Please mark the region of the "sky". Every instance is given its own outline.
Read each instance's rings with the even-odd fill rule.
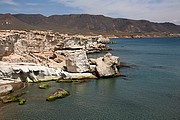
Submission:
[[[104,15],[109,17],[118,18],[123,18],[139,20],[149,20],[149,21],[162,23],[163,22],[171,22],[180,25],[180,0],[0,0],[0,12],[1,14],[8,13],[17,14],[21,13],[26,14],[42,14],[46,16],[54,15],[56,14],[60,15],[67,14],[85,14]]]

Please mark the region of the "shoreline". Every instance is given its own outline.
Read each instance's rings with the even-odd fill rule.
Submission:
[[[0,86],[5,85],[12,85],[13,89],[13,92],[7,94],[1,95],[3,94],[0,94],[0,98],[5,96],[17,94],[22,90],[26,88],[28,83],[23,82],[19,82],[17,83],[9,83],[0,85]],[[11,103],[4,104],[4,102],[3,104],[1,100],[0,102],[0,109],[5,106],[9,104]]]
[[[27,83],[23,82],[20,82],[16,83],[11,83],[1,84],[0,86],[7,85],[12,85],[13,89],[11,93],[9,94],[13,93],[18,92],[18,91],[23,89],[27,87]],[[6,95],[1,94],[0,93],[0,97],[7,95],[5,94]]]
[[[110,53],[106,53],[104,56],[96,58],[88,58],[87,54],[111,50],[111,48],[106,44],[110,43],[110,39],[101,35],[97,36],[88,36],[78,35],[70,36],[70,35],[51,32],[45,31],[34,31],[12,30],[7,31],[0,31],[0,47],[2,48],[0,51],[0,78],[6,82],[8,80],[13,82],[8,84],[3,84],[1,94],[13,92],[12,95],[16,93],[22,89],[26,87],[26,82],[31,82],[36,83],[45,81],[49,81],[57,79],[61,81],[72,80],[90,79],[94,79],[106,77],[118,77],[120,74],[119,68],[120,64],[120,60],[118,56],[115,56]],[[23,83],[12,83],[16,81]]]

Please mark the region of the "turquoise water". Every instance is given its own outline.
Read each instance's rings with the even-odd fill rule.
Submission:
[[[24,89],[28,93],[24,96],[27,100],[27,104],[20,106],[16,103],[9,104],[0,109],[0,119],[3,120],[179,120],[180,118],[180,38],[159,38],[155,39],[111,39],[118,43],[110,46],[114,49],[110,52],[120,57],[121,61],[133,67],[131,68],[121,69],[121,73],[127,75],[129,79],[117,78],[94,80],[88,82],[79,84],[73,83],[62,83],[48,82],[52,86],[50,89],[44,90],[38,88],[38,84],[29,84],[29,88]],[[48,95],[59,87],[63,88],[70,91],[71,95],[63,99],[60,99],[53,102],[44,101]],[[99,56],[97,54],[93,56]]]

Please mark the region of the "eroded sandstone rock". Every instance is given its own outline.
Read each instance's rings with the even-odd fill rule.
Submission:
[[[104,44],[109,42],[109,38],[104,38],[101,36],[91,36],[73,35],[71,36],[66,34],[62,34],[45,31],[31,31],[9,30],[0,30],[0,61],[0,78],[0,83],[4,80],[12,82],[17,81],[15,80],[22,81],[27,81],[36,82],[45,80],[51,80],[54,78],[71,79],[96,78],[93,73],[98,73],[99,77],[112,76],[118,73],[119,58],[110,54],[108,54],[103,57],[95,59],[91,59],[89,63],[86,53],[90,53],[98,52],[111,49]]]
[[[66,67],[68,72],[78,73],[87,72],[91,69],[89,69],[90,67],[87,57],[86,52],[87,51],[81,50],[62,50],[60,51],[60,50],[55,52],[57,53],[55,54],[64,55],[65,59]]]
[[[14,44],[17,42],[18,36],[17,34],[13,34],[9,32],[3,31],[1,32],[0,33],[0,60],[1,60],[3,56],[7,56],[14,52]]]
[[[100,57],[96,59],[90,59],[90,64],[92,64],[96,65],[96,71],[99,77],[103,77],[114,76],[114,75],[119,73],[118,66],[119,68],[120,62],[119,57],[115,56],[112,56],[112,54],[108,53],[105,55],[103,56],[105,57]]]
[[[43,65],[47,65],[52,62],[55,63],[59,63],[63,62],[59,56],[54,58],[53,57],[55,51],[58,50],[76,50],[83,49],[88,53],[100,52],[101,51],[107,50],[111,49],[102,42],[104,41],[108,41],[103,39],[105,38],[100,38],[100,36],[90,36],[74,35],[70,35],[50,32],[48,31],[31,31],[11,30],[1,30],[0,33],[0,60],[7,62],[15,62],[13,63],[22,62],[30,62]]]
[[[13,89],[12,85],[8,84],[9,85],[1,85],[0,88],[0,95],[3,94],[11,92]]]

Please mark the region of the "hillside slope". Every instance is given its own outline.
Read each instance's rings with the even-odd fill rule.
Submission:
[[[176,33],[174,34],[180,33],[180,26],[172,23],[156,23],[145,20],[134,20],[118,18],[114,18],[106,17],[102,15],[95,15],[81,14],[59,15],[54,15],[47,17],[40,14],[0,14],[0,29],[25,29],[29,30],[31,29],[46,30],[50,30],[57,31],[62,33],[77,34],[99,34],[118,35],[122,35],[145,34],[161,34],[161,33],[165,34]]]

